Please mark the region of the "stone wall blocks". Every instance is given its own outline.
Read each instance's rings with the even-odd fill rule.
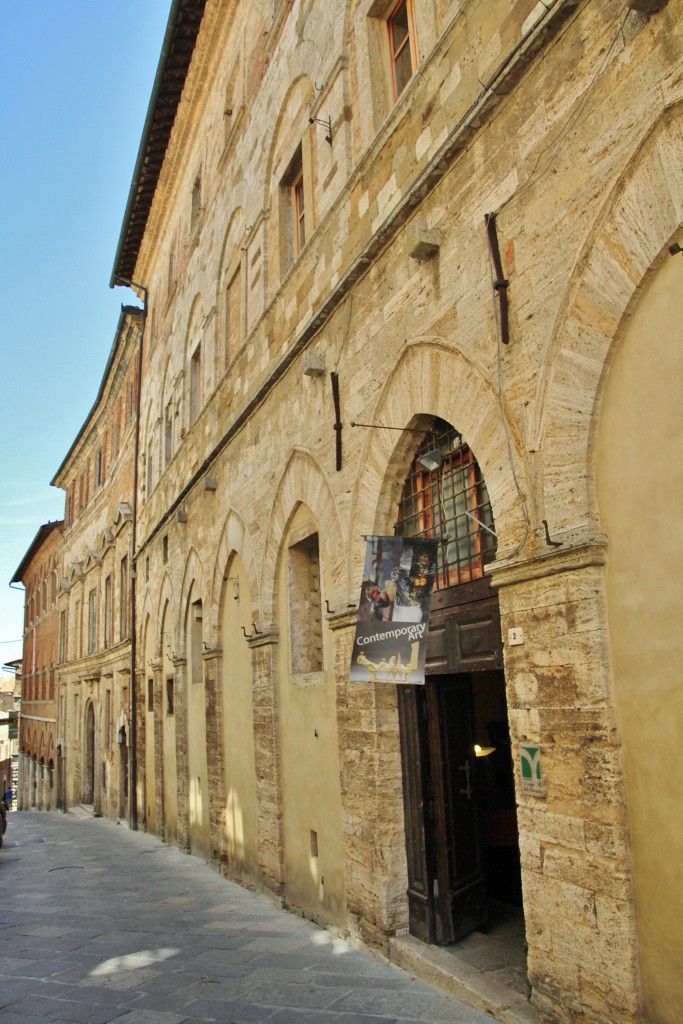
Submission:
[[[590,853],[617,860],[625,860],[628,854],[629,840],[628,828],[625,822],[625,808],[619,804],[623,808],[618,820],[611,822],[585,820],[586,849]]]
[[[519,804],[518,809],[518,821],[520,832],[527,837],[534,837],[529,841],[535,844],[556,844],[575,850],[586,850],[585,824],[583,818],[554,814],[548,811],[545,804],[541,804],[537,802],[530,804]]]
[[[633,969],[633,965],[627,951],[628,947],[624,945],[622,936],[615,937],[567,920],[553,919],[551,923],[553,950],[558,956],[572,956],[577,960],[582,976],[592,975],[596,977],[602,976],[617,1000],[620,1001],[619,994],[629,992]]]
[[[569,929],[574,925],[580,925],[586,929],[597,930],[595,894],[592,890],[563,880],[534,872],[524,871],[523,876],[524,896],[530,907],[543,914],[549,922],[564,921]]]
[[[638,996],[629,985],[623,986],[619,984],[620,978],[615,980],[609,968],[598,973],[582,966],[579,973],[581,1000],[582,1004],[592,1009],[582,1018],[588,1021],[595,1021],[601,1024],[610,1024],[616,1018],[624,1024],[643,1024],[644,1019],[640,1012]]]
[[[628,898],[630,890],[630,876],[625,866],[608,858],[592,855],[588,856],[579,852],[549,846],[544,848],[544,873],[547,878],[554,878],[587,890],[604,894],[616,899]]]
[[[508,717],[511,735],[514,741],[518,740],[524,742],[538,742],[540,734],[540,726],[539,713],[536,708],[528,707],[530,708],[508,708]]]
[[[547,1019],[555,1022],[559,1020],[564,1024],[573,1024],[578,1019],[573,1015],[582,1011],[579,980],[579,966],[559,955],[552,950],[536,949],[530,946],[528,953],[528,978],[534,992],[533,1003],[542,1010],[547,1009],[551,1015]]]

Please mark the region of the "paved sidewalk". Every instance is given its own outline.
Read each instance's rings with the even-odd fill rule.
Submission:
[[[236,1024],[488,1024],[494,1019],[374,958],[221,877],[199,859],[187,856],[142,832],[135,833],[104,819],[78,819],[56,813],[12,812],[0,857],[1,908],[0,947],[0,1018],[3,1024],[37,1024],[44,1021],[88,1024],[198,1024],[203,1021]]]

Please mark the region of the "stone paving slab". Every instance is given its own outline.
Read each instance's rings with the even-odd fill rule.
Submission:
[[[14,812],[0,857],[0,878],[3,894],[3,926],[0,930],[0,1018],[3,1024],[322,1024],[491,1024],[493,1018],[373,957],[213,872],[209,866],[145,834],[119,827],[105,819],[79,818],[58,814]]]

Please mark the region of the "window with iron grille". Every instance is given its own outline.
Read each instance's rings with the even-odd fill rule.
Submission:
[[[398,536],[434,537],[438,539],[438,568],[434,589],[443,589],[484,577],[484,566],[495,559],[496,539],[492,511],[485,482],[473,454],[458,432],[445,421],[436,419],[417,452],[404,485],[395,531]],[[418,459],[435,452],[439,453],[442,461],[440,468],[428,469]]]

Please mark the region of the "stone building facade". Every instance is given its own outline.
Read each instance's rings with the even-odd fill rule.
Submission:
[[[66,492],[66,503],[61,556],[63,568],[58,595],[59,641],[57,684],[58,735],[56,744],[60,809],[66,810],[78,804],[92,808],[93,813],[122,818],[129,815],[131,672],[132,659],[130,590],[131,586],[137,401],[142,311],[136,307],[123,306],[97,400],[52,482]]]
[[[325,925],[361,938],[400,961],[411,944],[450,945],[506,904],[524,912],[531,1003],[546,1020],[577,1024],[677,1024],[683,1003],[680,865],[683,845],[676,785],[663,784],[683,733],[676,665],[681,662],[681,376],[683,168],[683,0],[352,0],[335,6],[316,0],[174,0],[110,283],[133,285],[145,305],[136,463],[66,530],[70,648],[59,675],[68,797],[118,813],[106,782],[87,785],[90,759],[100,765],[106,672],[122,698],[112,713],[130,738],[133,814],[143,826]],[[440,549],[423,686],[349,680],[367,536],[436,536]],[[116,522],[130,539],[134,585],[132,652],[119,634],[121,668],[104,651],[84,652],[80,622],[93,590],[101,591],[110,536],[120,563]],[[72,495],[116,406],[101,401],[54,481]],[[131,508],[132,524],[116,518],[122,499]]]
[[[22,809],[54,810],[59,803],[56,783],[57,719],[56,684],[59,653],[59,633],[58,592],[62,569],[63,521],[42,525],[17,570],[11,582],[23,585],[25,592],[22,682],[22,707],[19,738],[19,771],[20,787],[16,797],[16,806]]]

